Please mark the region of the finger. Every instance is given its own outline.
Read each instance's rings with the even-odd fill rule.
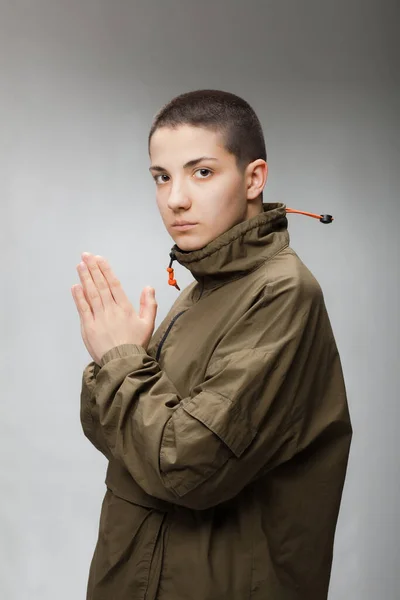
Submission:
[[[103,303],[98,290],[94,282],[87,266],[83,261],[77,267],[77,269],[82,285],[87,301],[93,313],[93,315],[105,310],[104,309]]]
[[[112,270],[108,262],[105,258],[100,256],[96,256],[97,261],[100,268],[107,282],[112,295],[116,303],[123,308],[127,308],[132,306],[129,299],[122,288],[121,283]]]
[[[93,254],[87,253],[83,253],[82,258],[89,270],[91,276],[98,291],[102,301],[104,307],[110,306],[114,301],[109,285],[100,268],[99,267],[97,259]]]
[[[88,297],[86,295],[85,289],[80,286],[79,285],[80,284],[75,284],[77,285],[81,288],[83,294],[87,304],[88,304],[91,311],[92,311]],[[70,289],[73,291],[73,288]]]
[[[142,290],[140,301],[140,308],[139,317],[145,320],[146,322],[154,324],[157,312],[158,306],[157,302],[155,298],[155,294],[154,289],[149,286]]]
[[[86,300],[82,286],[76,283],[71,289],[74,300],[79,313],[82,319],[85,320],[92,317],[91,309],[90,306]]]

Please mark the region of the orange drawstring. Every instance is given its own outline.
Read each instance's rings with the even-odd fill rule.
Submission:
[[[330,215],[320,215],[308,212],[296,210],[297,209],[286,208],[286,212],[289,213],[293,213],[300,214],[315,218],[319,220],[324,223],[330,223],[335,219]]]
[[[171,258],[169,266],[167,269],[169,276],[168,284],[175,287],[180,291],[180,289],[174,277],[174,269],[172,268],[172,264],[175,259],[176,261],[176,257],[174,252],[173,249],[170,253],[170,258]]]
[[[174,270],[172,267],[168,267],[167,270],[169,273],[169,277],[168,284],[172,286],[175,286],[180,292],[180,289],[175,279],[174,278]],[[172,265],[172,260],[171,263]]]
[[[286,213],[293,213],[305,215],[317,219],[321,222],[325,224],[332,223],[334,219],[331,215],[323,214],[325,215],[320,215],[308,212],[296,210],[297,209],[286,208]],[[171,265],[175,259],[174,253],[172,251],[170,254],[171,259],[169,267],[167,269],[169,276],[168,284],[175,287],[180,291],[180,289],[174,277],[174,270]]]

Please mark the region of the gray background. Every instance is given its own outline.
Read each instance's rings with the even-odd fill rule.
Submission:
[[[136,307],[142,287],[154,285],[159,306],[157,326],[179,292],[167,285],[169,252],[173,242],[164,229],[156,206],[154,184],[149,174],[146,138],[154,113],[177,93],[206,87],[229,90],[246,98],[258,113],[265,131],[271,173],[265,191],[265,202],[283,201],[290,207],[336,216],[335,224],[327,227],[303,216],[289,215],[292,245],[322,284],[343,363],[355,433],[335,543],[330,600],[399,600],[399,526],[398,393],[399,347],[399,139],[398,18],[394,2],[259,1],[107,0],[2,0],[0,12],[1,128],[0,149],[1,256],[0,547],[0,598],[7,600],[61,600],[84,599],[89,566],[96,539],[107,462],[84,437],[79,422],[80,373],[90,359],[80,337],[79,320],[69,287],[79,281],[75,268],[83,250],[107,256]],[[192,280],[189,272],[177,264],[176,275],[182,287]]]

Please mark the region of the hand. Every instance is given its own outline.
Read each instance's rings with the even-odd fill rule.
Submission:
[[[115,346],[129,343],[139,345],[147,350],[148,345],[154,330],[157,310],[154,289],[150,287],[143,288],[141,295],[139,316],[135,311],[108,263],[103,257],[84,252],[82,256],[83,262],[76,266],[82,285],[77,284],[70,288],[80,317],[82,338],[89,353],[98,365],[103,355]]]

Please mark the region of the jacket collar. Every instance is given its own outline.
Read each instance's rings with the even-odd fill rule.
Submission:
[[[263,203],[263,211],[251,218],[235,225],[200,249],[192,251],[183,251],[175,244],[170,251],[171,263],[175,260],[188,269],[196,280],[202,283],[204,289],[210,289],[242,276],[256,268],[283,248],[289,244],[289,235],[287,229],[286,205],[282,203]]]

